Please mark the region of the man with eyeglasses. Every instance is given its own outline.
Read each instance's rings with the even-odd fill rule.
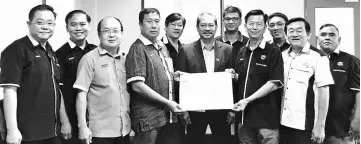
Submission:
[[[278,144],[281,99],[281,95],[273,92],[279,88],[283,87],[283,63],[281,53],[275,46],[266,42],[263,35],[266,29],[266,24],[268,17],[262,10],[251,10],[245,17],[246,25],[245,25],[250,39],[245,47],[241,48],[237,55],[235,65],[235,71],[232,69],[227,71],[233,72],[233,74],[238,81],[238,99],[240,99],[234,106],[234,111],[242,111],[241,122],[238,129],[238,134],[240,143]]]
[[[197,29],[200,39],[184,46],[179,52],[179,56],[178,63],[179,71],[190,73],[203,73],[224,72],[224,70],[230,66],[230,57],[232,46],[215,40],[214,36],[217,30],[217,20],[215,16],[209,13],[200,13],[197,18]],[[212,132],[212,136],[216,144],[229,143],[230,138],[231,134],[229,125],[227,123],[227,115],[229,110],[207,110],[203,111],[189,111],[190,119],[191,124],[187,126],[187,143],[192,144],[205,144],[205,134],[208,124]]]
[[[139,24],[141,32],[140,36],[130,47],[126,60],[126,73],[129,90],[131,97],[131,101],[130,105],[131,109],[132,129],[135,133],[135,136],[132,142],[134,144],[152,144],[159,143],[159,141],[163,135],[165,125],[174,121],[177,112],[184,110],[174,101],[173,82],[173,78],[179,78],[179,75],[174,77],[173,63],[168,51],[162,42],[157,38],[160,31],[160,14],[158,10],[154,8],[146,8],[139,12]]]
[[[269,30],[271,35],[273,38],[271,42],[269,43],[273,44],[279,48],[281,52],[282,52],[290,47],[291,45],[287,42],[286,37],[286,24],[288,20],[287,16],[284,14],[279,12],[275,12],[269,16],[268,25],[269,26],[268,29]]]
[[[85,141],[86,144],[92,143],[93,144],[120,144],[130,144],[129,135],[131,128],[129,113],[129,94],[127,91],[125,69],[126,52],[120,48],[121,40],[123,33],[123,26],[120,20],[115,17],[107,17],[98,22],[97,30],[100,43],[98,47],[89,52],[82,57],[79,63],[76,80],[73,87],[78,90],[78,93],[76,101],[76,109],[78,121],[79,133],[79,139]],[[88,112],[89,123],[86,119]]]
[[[71,127],[66,114],[63,101],[59,87],[60,79],[60,68],[54,52],[47,40],[52,36],[55,25],[56,14],[51,6],[43,4],[33,7],[29,13],[29,20],[27,24],[30,32],[24,37],[17,40],[4,49],[1,56],[1,65],[0,84],[4,89],[4,109],[7,132],[6,142],[13,144],[38,144],[47,143],[51,144],[57,142],[56,136],[60,134],[60,130],[65,137],[71,135]],[[59,127],[61,122],[62,128]]]
[[[79,143],[78,134],[78,127],[76,111],[75,107],[77,91],[73,89],[73,85],[76,79],[76,76],[78,64],[83,55],[92,50],[97,46],[95,45],[89,44],[86,39],[90,30],[90,24],[91,20],[90,16],[81,10],[73,10],[66,15],[65,20],[66,24],[66,28],[68,32],[70,37],[68,41],[61,47],[55,52],[58,58],[61,69],[62,80],[63,84],[60,87],[62,91],[64,100],[65,107],[72,127],[72,136],[63,136],[64,139],[61,139],[62,143],[65,144]]]

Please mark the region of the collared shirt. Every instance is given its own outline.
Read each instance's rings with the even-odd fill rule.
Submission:
[[[317,88],[324,86],[327,86],[333,84],[333,79],[330,70],[329,65],[329,61],[327,57],[321,55],[320,51],[317,48],[313,47],[308,43],[306,43],[302,50],[298,54],[293,52],[291,47],[283,52],[282,51],[282,55],[284,63],[284,75],[285,81],[283,101],[282,110],[281,124],[288,127],[301,130],[312,130],[314,125],[315,115],[317,108],[315,108],[315,101],[317,101],[313,89],[314,83]]]
[[[93,137],[113,137],[126,136],[130,131],[131,124],[129,114],[129,93],[127,92],[125,66],[125,53],[120,51],[119,49],[117,55],[112,55],[99,45],[99,46],[86,54],[82,57],[79,63],[76,80],[73,87],[80,90],[87,92],[87,105],[89,116],[89,126]]]
[[[69,45],[71,49],[73,49],[77,46],[74,42],[69,39],[67,42]],[[87,44],[87,42],[85,45],[79,46],[78,47],[83,50],[86,48]]]
[[[224,36],[219,36],[215,38],[216,40],[232,45],[233,49],[232,47],[231,56],[231,67],[234,68],[235,66],[235,62],[237,54],[240,49],[246,45],[249,39],[249,38],[245,37],[247,36],[242,35],[240,31],[238,31],[238,37],[237,41],[236,41],[232,43],[228,40],[226,33],[226,32],[222,35]]]
[[[60,69],[54,52],[48,42],[45,47],[45,48],[39,45],[37,41],[29,35],[15,41],[2,51],[1,63],[0,86],[13,86],[18,87],[17,92],[17,121],[18,127],[22,135],[24,141],[36,141],[49,138],[54,137],[58,134],[60,130],[58,126],[59,122],[60,95],[59,87],[60,77]]]
[[[352,115],[352,110],[354,107],[356,99],[356,93],[360,92],[360,60],[354,56],[342,51],[337,48],[334,52],[334,54],[331,54],[329,59],[330,61],[330,67],[331,71],[335,84],[330,86],[330,91],[329,108],[326,121],[326,125],[325,129],[326,131],[326,135],[340,137],[347,137],[350,127],[350,118]]]
[[[291,45],[286,41],[280,46],[278,46],[275,42],[274,44],[274,39],[273,39],[269,42],[272,44],[273,44],[278,48],[280,48],[278,49],[282,52],[289,48],[290,48]]]
[[[269,82],[277,83],[276,84],[280,89],[283,85],[283,63],[281,53],[276,49],[274,45],[268,43],[263,39],[257,48],[250,48],[249,44],[242,48],[240,50],[236,58],[235,70],[239,74],[238,79],[238,87],[237,87],[239,95],[238,100],[246,98],[250,96],[258,90],[265,84]],[[264,97],[258,99],[248,104],[244,112],[243,121],[243,125],[250,127],[257,128],[278,128],[279,124],[280,113],[281,95],[276,95],[272,92]]]
[[[213,40],[212,47],[210,49],[205,46],[203,42],[204,41],[201,41],[201,45],[203,53],[205,64],[207,72],[208,73],[214,72],[215,56],[214,47],[214,43],[215,43]]]
[[[73,86],[76,79],[76,75],[79,61],[85,54],[92,50],[96,47],[96,45],[90,44],[87,41],[84,48],[79,48],[81,47],[75,46],[77,45],[70,40],[69,41],[59,48],[56,52],[57,58],[58,58],[61,69],[61,80],[63,83],[60,88],[61,88],[63,94],[64,104],[70,122],[72,126],[72,132],[77,138],[78,132],[78,124],[76,111],[75,104],[76,106],[76,101],[77,93],[76,89],[73,89]]]
[[[172,70],[172,63],[168,52],[166,48],[160,48],[157,46],[164,46],[158,42],[154,44],[142,35],[132,45],[129,51],[126,62],[127,74],[127,82],[130,87],[132,81],[142,81],[148,86],[156,92],[167,99],[172,100],[174,95],[173,90],[173,84],[172,86],[173,79],[170,73]],[[130,88],[131,102],[131,111],[132,127],[135,132],[143,131],[147,131],[165,125],[169,121],[168,112],[169,112],[163,104],[153,102],[131,89]]]

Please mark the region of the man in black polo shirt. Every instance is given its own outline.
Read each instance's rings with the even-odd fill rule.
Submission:
[[[73,10],[67,14],[65,20],[66,24],[66,28],[69,34],[70,38],[68,42],[67,42],[55,52],[58,58],[61,69],[61,76],[63,84],[61,88],[63,95],[66,110],[72,127],[73,135],[72,137],[67,137],[68,140],[61,139],[63,143],[79,143],[78,134],[78,127],[76,111],[75,107],[76,99],[76,91],[73,87],[74,81],[75,83],[78,64],[83,55],[92,50],[96,47],[96,46],[87,42],[86,38],[90,29],[90,24],[91,20],[90,16],[81,10]]]
[[[320,27],[319,32],[317,37],[318,43],[321,49],[325,54],[329,56],[330,63],[330,67],[331,71],[335,84],[330,86],[330,91],[329,108],[326,121],[326,128],[325,126],[326,135],[325,144],[335,144],[341,142],[346,144],[354,142],[351,135],[355,134],[359,135],[360,131],[360,110],[359,106],[360,100],[359,98],[360,94],[360,60],[354,56],[340,50],[338,47],[340,43],[341,39],[338,28],[332,24],[325,24]],[[356,107],[355,116],[351,119],[352,114],[352,109]]]
[[[47,41],[53,34],[55,23],[56,14],[52,7],[44,4],[45,5],[39,5],[31,9],[29,13],[29,20],[27,24],[29,28],[29,34],[26,36],[15,41],[3,50],[1,58],[1,65],[0,84],[4,89],[4,108],[7,131],[6,143],[21,144],[40,144],[44,143],[49,144],[57,142],[55,138],[59,133],[60,129],[59,124],[59,117],[62,125],[61,131],[64,137],[71,135],[71,127],[67,117],[59,88],[60,76],[60,69],[55,54],[50,45]]]
[[[273,44],[279,48],[281,52],[282,52],[287,49],[291,46],[286,40],[285,28],[288,21],[288,19],[286,15],[277,11],[269,16],[268,25],[269,26],[268,29],[269,30],[271,35],[273,38],[271,42],[271,44]]]
[[[261,10],[252,10],[245,16],[246,24],[246,28],[249,35],[250,39],[246,46],[240,49],[236,57],[235,70],[238,76],[238,94],[240,100],[235,104],[234,109],[236,111],[242,111],[241,123],[238,132],[240,143],[251,143],[274,144],[278,144],[279,132],[280,114],[281,96],[271,92],[283,86],[283,60],[280,51],[273,45],[266,42],[263,37],[266,27],[267,15]]]

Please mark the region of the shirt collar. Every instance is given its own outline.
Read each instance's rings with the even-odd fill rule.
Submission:
[[[107,54],[111,56],[111,54],[105,49],[100,46],[102,45],[98,45],[98,51],[100,55],[106,55]],[[120,55],[125,56],[125,52],[122,52],[119,47],[118,52],[115,56],[114,54],[114,57],[122,56]]]
[[[164,35],[161,40],[164,44],[166,44],[170,43],[168,39],[167,35]],[[178,40],[178,44],[180,44],[181,46],[182,42],[181,44],[180,40]]]
[[[267,41],[263,38],[261,42],[258,47],[260,47],[258,48],[265,49],[266,42]],[[257,47],[252,49],[250,48],[249,45],[250,40],[248,40],[247,45],[246,43],[247,47],[249,47],[249,49],[253,51],[253,49],[254,51]]]
[[[39,44],[39,42],[35,40],[36,39],[32,37],[30,33],[28,34],[27,35],[33,45],[34,46],[40,45]]]
[[[237,40],[241,42],[243,42],[243,36],[239,30],[237,33],[238,37]],[[225,31],[222,37],[223,42],[225,42],[229,41],[226,34],[226,31]]]
[[[306,42],[306,43],[302,49],[301,52],[306,53],[310,51],[310,46],[311,46],[309,42]],[[289,49],[288,50],[289,55],[292,51],[292,46],[291,45]]]
[[[334,50],[334,53],[338,54],[339,56],[340,50],[338,47]]]
[[[203,51],[205,49],[205,45],[201,39],[200,42],[201,40],[201,45]],[[211,51],[212,50],[214,49],[215,41],[216,40],[213,40],[212,45]]]
[[[157,38],[156,43],[153,43],[148,39],[141,34],[140,35],[139,39],[143,42],[144,45],[152,45],[158,50],[160,50],[162,46],[162,42],[158,39]]]
[[[73,41],[72,42],[69,38],[68,43],[69,44],[71,49],[75,48],[76,46],[76,45]],[[77,46],[81,49],[84,50],[86,46],[86,44],[82,46]]]

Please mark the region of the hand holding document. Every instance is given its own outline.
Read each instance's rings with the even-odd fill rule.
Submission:
[[[208,110],[227,109],[233,109],[233,102],[232,81],[231,74],[227,72],[216,72],[214,73],[192,73],[182,74],[180,77],[180,104],[185,110],[190,111]]]

